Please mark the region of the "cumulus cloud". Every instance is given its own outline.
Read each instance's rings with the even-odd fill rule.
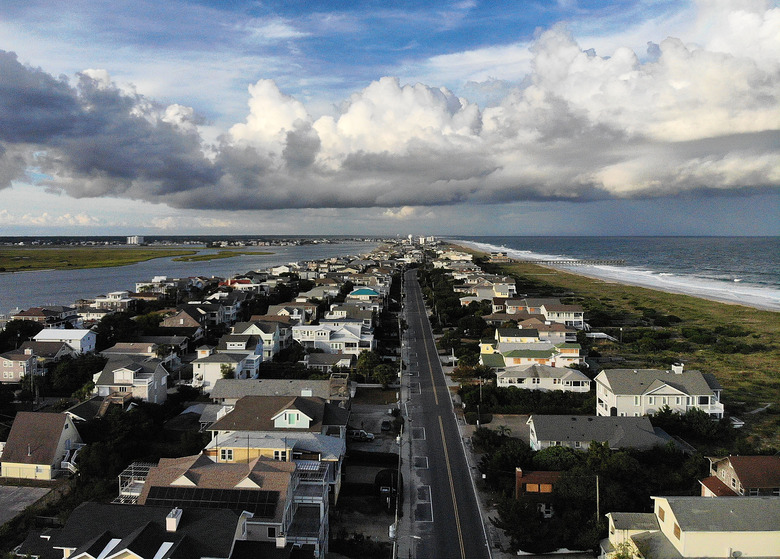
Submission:
[[[67,226],[86,227],[90,226],[103,225],[103,222],[98,218],[83,213],[75,214],[67,213],[59,215],[53,215],[47,212],[43,212],[38,214],[26,213],[22,215],[12,213],[5,209],[0,209],[0,224],[7,226]]]
[[[45,177],[44,187],[78,197],[111,196],[145,200],[178,208],[246,209],[382,207],[387,219],[409,219],[420,206],[543,200],[572,201],[673,195],[688,192],[776,188],[780,181],[780,9],[753,2],[706,4],[697,23],[717,31],[709,42],[693,44],[676,37],[647,42],[646,53],[622,47],[604,54],[581,46],[564,26],[541,32],[523,58],[523,78],[514,84],[499,78],[469,85],[463,90],[491,100],[487,106],[443,88],[382,77],[344,101],[333,115],[314,118],[302,102],[284,93],[273,80],[263,79],[249,87],[248,114],[211,144],[203,141],[203,120],[190,108],[176,103],[165,107],[132,90],[118,88],[104,70],[84,70],[73,82],[21,64],[13,53],[0,53],[0,188],[34,167]]]

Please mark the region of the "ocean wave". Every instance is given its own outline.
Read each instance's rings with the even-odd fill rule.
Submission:
[[[732,275],[719,278],[707,277],[697,273],[673,272],[647,269],[629,266],[580,265],[566,267],[567,271],[599,279],[689,295],[761,308],[780,311],[780,290],[772,286],[746,281],[742,278],[736,278]],[[558,254],[550,254],[474,241],[454,239],[452,242],[486,252],[506,252],[509,257],[519,260],[576,260],[574,258]],[[593,254],[594,259],[600,257]]]

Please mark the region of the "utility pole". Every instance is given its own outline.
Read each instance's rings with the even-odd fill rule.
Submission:
[[[599,477],[600,476],[596,475],[596,521],[597,525],[598,525],[600,518],[600,504],[599,481]]]

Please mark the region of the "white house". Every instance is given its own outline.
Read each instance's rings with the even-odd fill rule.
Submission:
[[[270,360],[281,350],[281,331],[279,323],[272,321],[237,322],[232,329],[233,334],[238,335],[250,335],[255,336],[261,340],[262,344],[262,354],[265,360]]]
[[[327,324],[299,326],[292,327],[294,341],[298,341],[306,349],[321,349],[327,353],[341,353],[359,355],[362,351],[375,349],[375,343],[373,334],[365,333],[361,325],[352,325],[332,326]]]
[[[561,323],[565,325],[579,329],[583,329],[585,327],[583,307],[577,305],[570,305],[546,303],[541,306],[541,313],[544,317],[546,321]]]
[[[110,359],[101,371],[94,376],[95,391],[98,396],[105,397],[115,393],[126,394],[150,403],[163,404],[167,398],[167,381],[169,373],[161,360],[156,358],[145,358],[141,357],[115,357]]]
[[[589,378],[578,370],[565,367],[554,367],[538,364],[530,364],[521,366],[508,368],[496,374],[498,387],[515,387],[524,389],[548,391],[553,390],[560,390],[570,392],[589,392],[591,383]]]
[[[74,352],[79,353],[95,352],[96,338],[96,333],[88,329],[73,329],[69,330],[63,329],[44,329],[34,336],[34,341],[45,342],[62,342],[73,348]]]
[[[218,379],[223,378],[223,371],[232,371],[232,378],[243,378],[256,377],[259,364],[262,362],[262,356],[248,355],[244,353],[212,353],[199,358],[193,361],[193,385],[202,388],[204,392],[210,393]]]
[[[601,371],[595,378],[597,402],[596,414],[600,416],[632,416],[653,415],[665,405],[675,411],[683,414],[690,409],[700,409],[715,418],[723,418],[724,408],[720,400],[722,388],[713,375],[696,370],[684,371],[683,364],[672,365],[671,370],[640,369],[609,369]]]

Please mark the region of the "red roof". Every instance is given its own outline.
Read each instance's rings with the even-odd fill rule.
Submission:
[[[735,492],[715,476],[711,476],[700,481],[700,483],[716,496],[721,497],[737,496],[736,492]]]
[[[744,488],[771,488],[780,487],[780,456],[775,455],[773,456],[730,456],[729,460],[740,482]]]

